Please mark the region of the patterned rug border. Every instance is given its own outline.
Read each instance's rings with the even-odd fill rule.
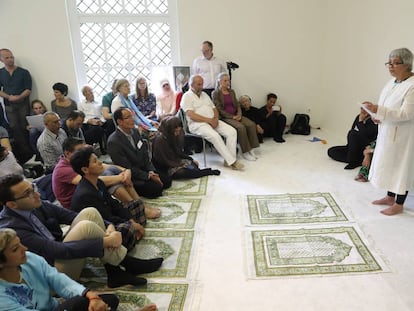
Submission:
[[[196,179],[180,180],[174,180],[171,187],[170,188],[163,191],[163,195],[166,196],[201,196],[206,194],[207,192],[208,176],[204,176],[204,177]],[[195,191],[188,191],[187,193],[187,190],[191,190],[191,188],[196,187],[198,182],[198,189]],[[181,184],[184,183],[184,185],[180,187],[176,186],[177,184]]]
[[[331,194],[326,192],[317,192],[315,193],[293,193],[279,194],[257,195],[247,195],[247,203],[250,225],[254,226],[259,225],[293,224],[311,224],[348,221],[348,219]],[[260,218],[258,202],[260,200],[268,200],[273,199],[284,200],[282,199],[289,200],[303,198],[310,199],[320,197],[327,201],[329,207],[336,216],[318,217],[308,217],[310,216],[305,214],[298,218],[293,217],[290,215],[286,215],[290,217],[283,217],[266,219]]]
[[[142,275],[143,277],[154,278],[186,278],[188,270],[189,262],[191,255],[192,248],[194,236],[194,231],[185,231],[173,230],[175,231],[167,230],[163,231],[155,230],[146,230],[146,234],[143,239],[162,237],[178,237],[182,238],[182,243],[179,252],[175,268],[173,269],[166,269],[162,267],[158,271],[151,273]],[[135,247],[139,248],[139,244]]]
[[[153,294],[171,294],[171,299],[168,308],[169,311],[179,311],[183,310],[186,299],[188,292],[189,284],[167,283],[148,283],[145,287],[131,288],[132,289],[124,288],[114,291],[119,297],[121,302],[119,309],[121,311],[123,310],[123,304],[128,303],[132,303],[138,307],[142,307],[146,304],[151,303],[157,304],[157,301],[152,301],[147,298],[146,293]],[[164,308],[160,309],[159,303],[158,305],[158,310],[164,310]]]
[[[365,273],[375,273],[386,272],[384,263],[379,264],[380,258],[375,258],[362,239],[360,234],[356,228],[352,226],[342,226],[338,227],[301,229],[295,229],[275,230],[267,229],[259,230],[255,229],[249,230],[248,235],[250,235],[252,249],[250,249],[254,258],[248,259],[254,261],[254,266],[253,277],[258,279],[267,278],[273,278],[291,276],[310,276],[356,274]],[[336,265],[322,265],[324,264],[313,265],[273,267],[267,267],[266,251],[264,247],[263,240],[264,236],[271,234],[281,237],[305,236],[307,234],[323,234],[325,233],[346,233],[352,241],[355,248],[358,253],[365,262],[364,264]]]
[[[186,223],[171,223],[167,221],[171,219],[165,219],[168,217],[163,217],[163,215],[157,219],[152,219],[147,221],[146,229],[177,229],[181,230],[190,229],[194,229],[195,224],[198,214],[199,208],[201,204],[201,198],[189,198],[167,197],[161,197],[161,198],[149,200],[145,202],[154,207],[160,207],[162,212],[163,207],[169,207],[173,210],[180,203],[186,203],[191,202],[191,205],[188,211],[184,212],[187,214]],[[171,218],[174,214],[167,216]]]

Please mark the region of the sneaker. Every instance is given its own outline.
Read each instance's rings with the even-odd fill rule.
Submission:
[[[258,157],[252,148],[249,152],[249,154],[255,158],[257,161]]]
[[[249,153],[251,152],[246,152],[242,154],[242,157],[247,160],[250,161],[256,161],[256,157],[254,157],[254,156]]]
[[[233,170],[243,170],[244,166],[243,164],[236,160],[233,164],[230,165]]]

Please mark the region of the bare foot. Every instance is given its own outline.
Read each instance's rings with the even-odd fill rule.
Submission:
[[[372,204],[379,205],[387,205],[392,206],[395,202],[395,198],[388,196],[385,197],[378,200],[373,201]]]
[[[395,203],[390,207],[381,211],[382,214],[389,216],[395,215],[403,212],[403,205],[397,204]]]
[[[154,304],[151,304],[147,305],[141,308],[139,308],[133,311],[155,311],[157,310],[157,306]]]
[[[144,210],[146,218],[151,219],[159,218],[161,215],[161,210],[159,208],[155,208],[149,207],[146,205]]]

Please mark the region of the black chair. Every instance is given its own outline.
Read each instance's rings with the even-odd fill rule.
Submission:
[[[185,137],[192,137],[201,140],[202,144],[202,148],[204,163],[204,167],[206,167],[206,143],[205,139],[201,136],[196,134],[190,133],[186,117],[184,110],[180,108],[177,113],[177,117],[179,117],[183,125],[183,130],[185,134]]]

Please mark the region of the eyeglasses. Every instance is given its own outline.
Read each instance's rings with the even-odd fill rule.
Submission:
[[[398,65],[405,64],[402,62],[393,63],[391,62],[387,62],[386,61],[385,66],[389,67],[388,66],[394,67]]]
[[[38,188],[37,188],[36,184],[32,184],[32,185],[31,189],[29,189],[21,196],[17,198],[14,198],[14,202],[15,201],[22,199],[29,198],[29,197],[32,198],[34,197],[34,194],[38,192]]]

